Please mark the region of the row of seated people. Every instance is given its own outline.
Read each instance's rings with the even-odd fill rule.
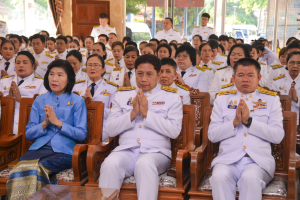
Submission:
[[[79,85],[78,93],[84,93],[88,97],[93,97],[97,91],[104,96],[109,98],[113,95],[108,90],[115,89],[114,99],[110,100],[98,99],[104,102],[107,110],[112,101],[112,109],[104,112],[105,128],[102,138],[106,134],[111,137],[119,136],[119,144],[105,160],[101,167],[99,183],[99,187],[114,188],[120,188],[125,177],[134,175],[139,199],[157,199],[158,191],[158,175],[164,172],[170,165],[172,156],[170,139],[177,139],[182,127],[183,112],[181,96],[177,94],[178,88],[174,88],[164,85],[170,81],[173,85],[173,79],[164,78],[162,84],[158,83],[161,76],[158,72],[175,74],[176,65],[172,59],[163,59],[162,63],[169,66],[161,66],[161,62],[156,56],[150,55],[141,56],[135,60],[136,80],[137,87],[119,87],[118,92],[115,84],[102,78],[104,71],[104,60],[99,55],[91,55],[87,61],[87,71],[90,76],[90,80],[94,82],[90,88]],[[237,88],[229,91],[221,91],[216,99],[209,129],[208,136],[212,142],[221,142],[219,154],[212,164],[214,174],[210,180],[212,186],[214,199],[230,199],[235,198],[235,184],[239,186],[240,199],[255,199],[260,198],[267,183],[271,181],[274,175],[275,167],[274,159],[270,152],[270,143],[280,143],[284,135],[282,123],[283,119],[279,99],[274,93],[257,87],[261,77],[259,63],[249,58],[244,58],[235,63],[233,79]],[[87,118],[86,109],[83,98],[71,93],[76,87],[74,70],[70,63],[62,60],[56,60],[49,65],[44,80],[44,86],[48,92],[36,98],[32,106],[29,123],[26,128],[26,137],[30,140],[35,140],[26,154],[20,158],[20,162],[11,172],[7,185],[8,198],[14,199],[19,198],[20,193],[27,196],[35,192],[36,185],[41,186],[38,179],[34,179],[29,188],[25,185],[29,177],[27,173],[22,173],[29,165],[38,171],[42,170],[47,183],[57,183],[50,175],[71,167],[72,163],[72,151],[77,141],[83,141],[86,136]],[[34,58],[29,52],[20,52],[16,58],[17,72],[22,77],[26,72],[32,75],[34,67]],[[16,83],[10,82],[9,95],[14,97],[18,101],[21,95]],[[227,179],[217,180],[222,177],[235,176],[234,180],[229,185]],[[259,143],[266,148],[265,153],[261,154],[262,149],[258,149],[253,146]],[[298,58],[299,54],[294,52],[288,56],[288,64],[291,58]],[[99,89],[102,84],[108,88],[100,90],[94,87],[98,84]],[[224,165],[228,166],[228,170],[224,172]]]

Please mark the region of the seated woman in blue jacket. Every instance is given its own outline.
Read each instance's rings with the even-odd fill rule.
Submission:
[[[7,195],[8,199],[25,199],[47,184],[57,184],[56,173],[72,167],[72,153],[77,141],[82,141],[86,138],[87,132],[87,109],[83,98],[71,92],[75,83],[75,74],[73,68],[69,62],[64,60],[54,60],[49,66],[44,78],[44,85],[48,92],[37,97],[32,105],[30,118],[26,128],[25,136],[31,141],[36,140],[30,147],[28,152],[20,158],[20,161],[11,172],[7,185]]]

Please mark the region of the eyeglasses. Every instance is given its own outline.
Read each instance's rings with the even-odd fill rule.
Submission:
[[[186,59],[190,56],[186,54],[182,54],[184,55],[177,55],[178,60],[179,59],[184,58],[182,59]]]
[[[292,68],[294,65],[298,65],[296,66],[300,67],[300,61],[296,62],[294,61],[292,61],[287,64],[290,65]]]
[[[99,64],[89,64],[88,63],[87,68],[91,69],[93,67],[96,69],[98,69],[103,66]]]

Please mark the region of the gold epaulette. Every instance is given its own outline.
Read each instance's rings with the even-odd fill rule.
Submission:
[[[44,77],[38,76],[33,76],[36,78],[40,79],[44,79]]]
[[[158,32],[164,30],[162,29],[161,29],[156,32]]]
[[[203,69],[211,70],[213,69],[207,66],[202,66]]]
[[[0,22],[5,23],[7,22],[0,20]]]
[[[189,89],[180,84],[176,83],[177,86],[185,90],[189,91]]]
[[[114,28],[114,26],[108,25],[110,28]]]
[[[114,59],[112,58],[108,59],[105,61],[109,61]]]
[[[14,76],[15,75],[10,75],[2,77],[2,79],[7,78]]]
[[[265,52],[263,52],[263,55],[268,54]]]
[[[261,62],[258,63],[261,65],[267,65],[265,63]]]
[[[285,74],[283,74],[273,79],[275,81],[285,77]]]
[[[213,27],[209,27],[207,28],[214,29]]]
[[[78,51],[82,53],[83,52],[85,52],[85,50],[80,50],[82,51]]]
[[[120,67],[117,67],[113,68],[113,71],[121,71],[122,68]]]
[[[227,57],[228,57],[228,55],[221,53],[220,55]]]
[[[84,56],[86,55],[82,54],[81,53],[82,57],[86,57]]]
[[[199,66],[196,66],[196,68],[204,72],[206,69],[203,68]]]
[[[113,51],[111,49],[107,47],[106,49],[110,51]]]
[[[283,67],[285,65],[279,65],[272,67],[273,70],[276,69]]]
[[[163,90],[174,93],[177,93],[178,89],[176,88],[171,87],[163,85],[161,87],[162,91]]]
[[[230,83],[228,84],[222,85],[221,88],[222,89],[229,87],[234,85],[234,83]]]
[[[222,67],[216,69],[219,70],[227,68],[227,66]]]
[[[119,87],[118,85],[112,82],[105,79],[104,79],[107,83],[114,86]]]
[[[223,95],[234,94],[238,91],[234,89],[234,90],[220,91],[219,90],[218,95]]]
[[[108,60],[104,62],[106,63],[105,64],[112,66],[114,66],[114,64],[109,62]]]
[[[93,27],[96,28],[100,27],[100,25],[99,25],[95,26]]]
[[[201,26],[196,26],[193,28],[197,28]]]
[[[265,94],[275,96],[277,95],[277,92],[268,90],[261,87],[259,87],[257,88],[259,92]]]
[[[213,64],[220,65],[222,63],[220,62],[212,61]]]
[[[87,72],[86,68],[82,68],[82,70],[80,71]]]
[[[178,30],[174,29],[173,28],[174,31],[179,32]]]
[[[87,80],[79,80],[75,82],[75,84],[85,82]]]
[[[118,91],[127,91],[134,90],[137,88],[133,86],[129,87],[118,87]]]
[[[49,54],[44,54],[47,56],[51,58],[53,58],[53,56]]]

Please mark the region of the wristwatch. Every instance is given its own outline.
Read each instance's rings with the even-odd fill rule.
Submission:
[[[251,125],[252,121],[252,117],[249,117],[248,119],[248,123],[247,124],[243,123],[243,125],[245,125],[248,129]]]

